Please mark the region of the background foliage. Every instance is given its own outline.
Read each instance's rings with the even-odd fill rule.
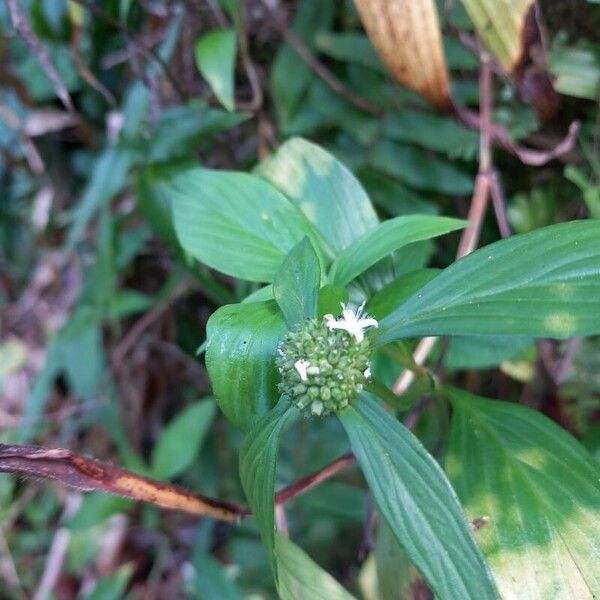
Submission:
[[[417,213],[466,219],[479,161],[479,132],[431,107],[420,95],[396,84],[363,31],[352,2],[308,0],[285,3],[186,0],[170,2],[31,0],[0,5],[0,156],[1,442],[65,447],[216,497],[244,503],[244,480],[237,475],[243,434],[216,409],[204,362],[218,361],[214,350],[198,358],[210,315],[223,305],[239,302],[275,278],[276,267],[309,229],[283,195],[305,208],[312,195],[328,195],[331,214],[316,214],[325,257],[335,257],[335,284],[347,284],[355,258],[369,259],[361,247],[339,252],[381,219],[392,238],[400,233],[393,218]],[[428,375],[423,373],[396,405],[401,412],[419,402],[412,430],[445,467],[470,519],[476,523],[496,502],[516,505],[506,522],[529,521],[545,499],[533,492],[540,487],[569,509],[552,515],[516,546],[529,563],[543,564],[549,589],[587,590],[577,577],[597,571],[594,556],[578,565],[564,540],[572,536],[581,554],[594,543],[576,532],[598,500],[582,481],[597,472],[600,455],[600,348],[597,337],[533,341],[549,317],[544,306],[535,314],[504,313],[494,302],[507,299],[498,289],[480,323],[526,320],[529,328],[519,339],[447,337],[428,363],[439,379],[469,392],[452,392],[449,401],[431,402]],[[0,475],[0,589],[7,598],[146,598],[275,598],[268,561],[253,519],[234,527],[112,497]],[[595,2],[540,2],[548,36],[548,60],[561,108],[546,119],[506,76],[495,78],[493,118],[520,144],[554,148],[575,118],[582,123],[577,143],[567,154],[540,167],[528,166],[503,148],[495,151],[494,164],[502,179],[509,225],[516,234],[584,217],[600,218],[600,183],[598,93],[600,82],[600,9]],[[395,598],[421,598],[430,593],[382,521],[378,524],[359,469],[353,468],[285,505],[289,528],[303,555],[279,534],[272,541],[281,557],[280,585],[290,593],[315,584],[314,560],[332,575],[319,571],[318,590],[327,597]],[[395,255],[395,272],[408,274],[393,290],[393,298],[407,297],[427,283],[440,301],[423,320],[416,300],[402,307],[403,334],[425,336],[441,312],[459,320],[471,279],[455,269],[428,283],[454,260],[457,233],[411,244]],[[281,433],[276,487],[290,483],[349,451],[344,429],[358,438],[357,422],[376,421],[366,406],[337,420],[299,422]],[[478,108],[479,88],[474,26],[460,2],[438,3],[453,98],[461,108]],[[255,172],[272,185],[256,191],[257,179],[231,172],[229,189],[195,222],[168,189],[213,185],[191,179],[192,167],[248,171],[264,158]],[[536,428],[533,459],[503,403],[492,403],[473,415],[474,395],[520,403],[542,414],[527,417]],[[567,254],[579,240],[563,229],[562,246],[532,254],[496,255],[512,271],[538,268]],[[506,554],[516,549],[499,528],[482,526],[479,540],[493,568],[502,571]],[[377,359],[377,377],[391,387],[415,345],[412,339]],[[353,171],[376,208],[336,161],[330,188],[318,176],[329,156],[298,138],[286,144],[288,155],[272,152],[295,135],[316,142]],[[245,194],[261,193],[281,219],[271,231],[251,210],[244,214]],[[256,234],[253,246],[226,246],[213,232],[241,221]],[[556,322],[556,337],[567,338],[595,329],[597,316],[574,325]],[[363,289],[380,289],[389,267],[384,260],[358,280]],[[381,319],[395,309],[384,289],[371,300],[370,313]],[[286,330],[279,315],[257,315],[256,322],[270,318],[265,349]],[[482,224],[480,246],[500,239],[492,211]],[[475,481],[468,474],[470,461],[482,461],[497,480]],[[537,281],[553,297],[562,274],[556,270]],[[40,46],[32,50],[30,34],[13,24],[15,3]],[[597,299],[597,279],[571,306]],[[392,486],[402,465],[400,452],[387,466]],[[579,497],[561,497],[561,483],[573,480]],[[248,270],[247,255],[255,252],[270,258]],[[343,219],[344,210],[360,215],[361,230]],[[591,453],[586,455],[562,430],[572,433]],[[322,74],[323,69],[343,85],[340,92]],[[500,445],[481,445],[481,436],[497,439]],[[249,304],[245,310],[264,312],[264,305]],[[554,577],[563,568],[568,586]],[[228,414],[242,424],[248,415]],[[260,413],[267,400],[255,396]]]

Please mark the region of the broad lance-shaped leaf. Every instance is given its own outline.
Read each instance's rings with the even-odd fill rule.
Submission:
[[[352,449],[361,467],[381,513],[415,566],[419,569],[437,597],[447,600],[484,600],[497,598],[493,581],[480,551],[474,539],[457,498],[443,471],[414,435],[377,403],[373,396],[363,392],[354,406],[337,413],[349,436]]]
[[[589,600],[600,597],[600,466],[572,436],[540,413],[519,405],[486,399],[451,388],[448,392],[454,408],[451,435],[446,467],[470,519],[481,519],[481,525],[475,534],[492,569],[502,597],[508,600]]]
[[[332,260],[343,250],[368,231],[376,227],[380,221],[364,189],[351,171],[326,150],[301,138],[293,138],[282,145],[272,157],[258,165],[256,172],[283,193],[300,210],[314,226],[323,242],[315,247],[324,249],[328,259]],[[378,289],[393,277],[393,263],[389,259],[368,272],[361,281],[367,288]]]
[[[356,600],[334,578],[311,559],[304,551],[283,535],[275,533],[275,553],[277,561],[278,579],[278,590],[281,600]]]
[[[380,224],[375,228],[367,232],[340,253],[333,262],[329,275],[332,282],[337,285],[345,285],[386,256],[398,249],[415,242],[428,239],[463,228],[467,225],[466,221],[451,218],[425,215],[398,216]]]
[[[234,30],[223,29],[211,31],[202,36],[196,43],[195,52],[196,63],[200,71],[223,106],[230,111],[234,111],[234,76],[236,45],[236,35]]]
[[[518,336],[457,336],[449,338],[449,344],[444,363],[445,367],[449,371],[459,369],[478,369],[495,367],[507,361],[513,360],[533,350],[534,342],[531,338]]]
[[[397,306],[407,299],[437,276],[441,271],[440,269],[428,268],[419,269],[402,274],[370,298],[367,304],[367,313],[379,320],[394,311]]]
[[[269,410],[275,403],[278,397],[277,387],[280,377],[274,362],[278,342],[285,336],[286,327],[282,315],[274,301],[227,305],[219,309],[210,317],[207,326],[206,364],[217,402],[224,414],[237,426],[245,430],[249,428],[254,420]]]
[[[399,338],[430,335],[518,335],[535,337],[566,338],[600,333],[600,219],[557,224],[491,244],[454,263],[380,322],[378,343],[385,343]]]
[[[347,168],[332,155],[322,148],[301,138],[292,138],[280,147],[274,155],[257,166],[257,174],[271,183],[290,199],[306,216],[314,225],[328,245],[329,258],[333,259],[337,254],[379,223],[376,213],[366,193],[357,179]]]
[[[304,238],[290,252],[277,272],[273,284],[273,294],[281,310],[290,329],[294,328],[306,319],[316,318],[319,298],[320,274],[320,265],[318,257],[308,238]]]
[[[245,439],[240,452],[240,476],[243,488],[260,529],[268,560],[277,580],[277,572],[274,553],[275,517],[274,512],[275,508],[274,504],[276,469],[280,438],[286,426],[299,414],[296,408],[290,405],[286,398],[282,397],[274,408],[256,423]]]
[[[276,189],[261,178],[241,172],[220,171],[196,168],[187,170],[175,177],[170,190],[173,206],[175,229],[182,247],[195,258],[222,272],[244,280],[270,283],[288,251],[306,235],[318,246],[320,242],[307,219]]]

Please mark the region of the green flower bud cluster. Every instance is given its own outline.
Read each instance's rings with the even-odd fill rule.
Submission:
[[[306,415],[326,416],[345,407],[354,399],[370,377],[369,365],[370,343],[366,338],[359,342],[345,330],[329,330],[325,322],[309,319],[298,330],[289,332],[279,346],[276,363],[282,378],[279,387],[280,392],[285,395]]]

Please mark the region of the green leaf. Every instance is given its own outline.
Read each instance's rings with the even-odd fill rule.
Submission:
[[[392,216],[400,216],[412,214],[436,214],[440,211],[437,205],[393,178],[371,169],[360,169],[359,175],[361,183],[365,188],[372,202]]]
[[[450,370],[461,369],[478,369],[494,367],[504,362],[518,357],[533,348],[533,340],[527,337],[513,336],[456,336],[451,338],[444,362],[446,369]]]
[[[389,254],[412,243],[428,239],[463,228],[467,225],[466,221],[451,218],[425,215],[410,215],[397,217],[386,221],[364,234],[339,254],[333,262],[330,270],[329,277],[333,284],[346,285],[370,267]]]
[[[197,42],[195,48],[195,56],[197,67],[219,100],[227,110],[234,111],[234,77],[236,46],[236,35],[234,30],[230,29],[212,31],[202,36]]]
[[[271,89],[283,133],[289,133],[289,125],[302,105],[308,87],[315,77],[313,73],[305,62],[289,44],[285,43],[280,45],[271,69]],[[320,0],[301,0],[298,5],[292,28],[295,34],[299,36],[310,50],[314,48],[314,38],[318,31],[326,30],[329,26],[334,15],[335,7],[333,3],[324,3]]]
[[[170,479],[180,474],[188,468],[196,457],[205,436],[215,416],[215,404],[210,398],[206,400],[192,404],[179,412],[177,416],[171,420],[159,439],[152,456],[152,475],[159,479]]]
[[[277,345],[284,337],[286,330],[285,322],[274,301],[227,305],[216,311],[210,318],[207,324],[206,366],[211,380],[217,403],[229,420],[242,429],[248,429],[254,420],[269,410],[275,403],[278,397],[277,386],[280,376],[274,363]]]
[[[452,388],[448,392],[454,408],[447,469],[470,519],[485,519],[476,534],[494,574],[502,597],[522,600],[569,599],[591,599],[600,597],[600,466],[572,436],[544,416],[528,408],[510,403],[489,400]]]
[[[362,392],[355,406],[343,410],[338,415],[349,436],[352,448],[382,514],[412,562],[420,571],[437,597],[447,600],[480,600],[497,598],[494,585],[483,558],[471,532],[455,493],[438,464],[427,452],[415,436],[377,403],[371,395]]]
[[[473,187],[473,175],[458,168],[452,162],[434,157],[424,150],[408,145],[402,145],[386,140],[382,140],[373,149],[370,158],[369,165],[389,175],[418,190],[436,192],[451,195],[462,195],[471,194]]]
[[[70,386],[73,392],[85,399],[93,398],[106,376],[106,362],[102,340],[102,334],[97,314],[91,309],[80,306],[74,312],[70,320],[63,328],[55,340],[58,347]]]
[[[589,48],[560,48],[551,53],[550,70],[554,77],[553,86],[557,92],[575,97],[593,100],[597,99],[600,82],[600,53],[597,49]]]
[[[103,523],[110,517],[116,514],[126,512],[132,505],[134,501],[123,498],[109,495],[99,492],[92,492],[84,494],[81,505],[76,513],[67,520],[66,524],[68,528],[75,532],[95,528]]]
[[[479,137],[478,133],[461,125],[454,119],[434,113],[404,109],[392,113],[387,117],[382,128],[387,138],[396,141],[415,144],[425,148],[441,152],[450,157],[460,157],[468,159],[474,158],[477,154]]]
[[[390,600],[407,599],[412,597],[411,589],[412,583],[411,579],[414,571],[406,553],[398,543],[386,520],[380,519],[377,529],[377,538],[374,553],[377,577],[377,588],[381,600]]]
[[[322,148],[301,138],[293,138],[282,145],[274,155],[257,166],[257,174],[270,182],[291,200],[308,218],[326,242],[328,255],[332,259],[341,251],[368,231],[378,225],[378,218],[366,193],[359,182],[349,170],[332,155]]]
[[[136,203],[152,230],[172,248],[179,249],[179,244],[172,220],[172,203],[170,198],[168,181],[182,172],[182,167],[177,165],[162,165],[145,168],[138,176],[135,189]]]
[[[99,580],[93,591],[85,595],[85,600],[120,600],[124,597],[125,591],[133,573],[134,569],[133,564],[125,564],[118,569],[115,574]]]
[[[193,565],[194,569],[190,584],[191,590],[191,597],[197,600],[244,600],[244,595],[230,576],[226,573],[223,565],[210,554],[200,549],[196,549],[193,555]]]
[[[118,146],[110,146],[96,159],[94,169],[88,183],[84,189],[82,197],[73,212],[73,222],[69,230],[66,246],[66,250],[70,252],[82,238],[86,227],[99,208],[104,206],[118,194],[126,184],[129,172],[134,163],[133,153]]]
[[[283,314],[289,328],[293,329],[304,320],[317,317],[317,313],[320,279],[320,264],[316,253],[308,238],[304,238],[290,252],[277,272],[273,284],[273,292],[275,299]]]
[[[259,420],[246,437],[240,451],[240,476],[243,488],[260,529],[261,535],[269,562],[275,574],[277,573],[275,562],[274,547],[275,524],[274,505],[275,483],[277,460],[280,438],[286,426],[299,415],[296,408],[291,406],[285,397],[282,397],[276,406]]]
[[[141,148],[145,155],[145,164],[185,159],[190,160],[198,150],[203,141],[207,144],[211,144],[215,135],[233,127],[247,119],[248,115],[241,113],[231,113],[197,103],[186,106],[174,107],[164,110],[150,137],[142,137]]]
[[[316,45],[319,51],[331,58],[345,62],[358,64],[377,71],[384,74],[387,73],[386,68],[383,64],[371,42],[366,35],[355,33],[334,34],[329,32],[321,32],[315,36]]]
[[[348,303],[349,296],[347,288],[327,284],[319,290],[319,300],[317,313],[317,317],[321,318],[326,314],[338,314],[342,303],[344,304]]]
[[[401,275],[378,292],[368,301],[367,308],[367,312],[375,318],[380,320],[392,312],[396,307],[437,276],[442,271],[439,269],[428,268],[426,269],[420,269]]]
[[[232,276],[251,281],[271,282],[288,251],[306,235],[313,239],[315,234],[307,220],[279,191],[262,179],[245,173],[196,169],[190,169],[175,177],[171,189],[175,226],[181,245],[194,257],[212,267]]]
[[[590,220],[558,224],[494,243],[454,263],[379,323],[380,344],[404,337],[427,335],[517,335],[536,337],[566,338],[600,333],[600,221]]]
[[[317,564],[299,547],[283,535],[275,533],[275,555],[277,560],[278,576],[278,592],[282,600],[354,600],[353,596],[346,591],[334,578]]]

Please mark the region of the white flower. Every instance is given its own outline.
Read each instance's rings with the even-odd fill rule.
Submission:
[[[308,377],[307,376],[307,370],[310,366],[310,361],[303,359],[295,361],[294,366],[297,372],[299,373],[301,381],[307,381]]]
[[[367,367],[363,373],[363,375],[366,379],[370,379],[372,375],[371,371],[369,367]]]
[[[337,320],[333,315],[329,314],[324,316],[328,330],[339,329],[344,330],[353,335],[358,343],[362,342],[364,338],[364,330],[370,327],[378,327],[378,321],[362,313],[366,302],[363,302],[356,312],[351,309],[346,308],[347,305],[341,304],[343,317]]]

